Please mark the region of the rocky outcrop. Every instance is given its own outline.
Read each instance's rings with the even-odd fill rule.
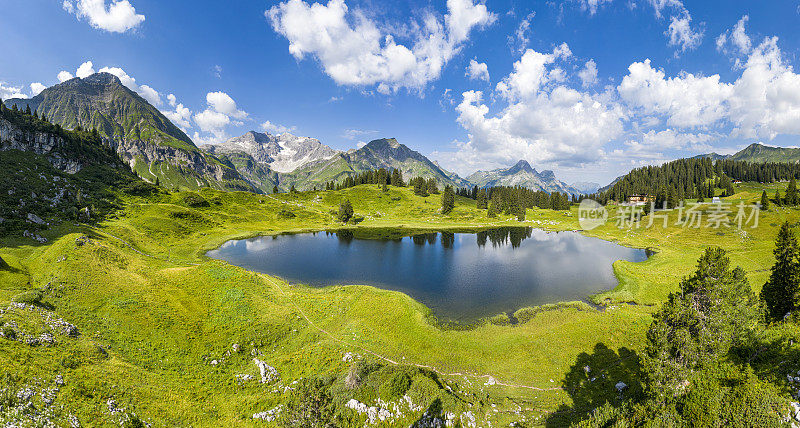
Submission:
[[[171,164],[179,168],[185,173],[207,178],[215,181],[234,180],[240,177],[236,171],[219,163],[209,162],[201,151],[190,151],[170,146],[160,145],[140,140],[117,140],[105,139],[106,143],[115,150],[126,163],[133,167],[138,160],[150,165],[154,162],[158,162]]]
[[[203,146],[202,149],[214,154],[244,153],[250,156],[257,162],[268,167],[272,171],[283,173],[291,172],[301,166],[314,161],[330,158],[340,152],[323,144],[317,139],[305,137],[300,137],[287,133],[276,135],[251,131],[241,136],[233,138],[221,144]]]
[[[65,146],[65,142],[63,138],[55,134],[44,132],[37,132],[25,131],[14,125],[6,119],[0,118],[0,151],[13,150],[18,150],[32,152],[41,155],[45,155],[52,165],[56,168],[67,173],[74,174],[81,170],[84,165],[73,159],[69,159],[59,151]]]

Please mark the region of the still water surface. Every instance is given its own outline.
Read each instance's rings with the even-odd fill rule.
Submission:
[[[603,240],[584,236],[576,232],[546,232],[538,229],[517,227],[474,233],[432,233],[392,240],[357,239],[349,232],[282,235],[230,241],[207,255],[255,271],[277,275],[289,281],[321,286],[340,284],[364,284],[404,292],[432,309],[437,316],[465,321],[540,304],[583,299],[592,294],[612,289],[618,284],[611,265],[615,260],[643,261],[648,257],[645,250],[628,248]]]

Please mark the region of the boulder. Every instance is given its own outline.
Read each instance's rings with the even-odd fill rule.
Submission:
[[[36,215],[32,213],[28,213],[27,218],[28,221],[35,224],[42,225],[46,224],[46,222]]]

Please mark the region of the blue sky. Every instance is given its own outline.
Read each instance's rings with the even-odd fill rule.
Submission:
[[[63,78],[105,69],[119,75],[124,83],[156,104],[199,144],[220,141],[253,129],[315,137],[334,148],[346,150],[374,138],[393,137],[461,174],[513,164],[523,157],[538,169],[553,169],[564,181],[607,181],[634,167],[711,151],[729,153],[754,142],[783,146],[796,146],[800,132],[800,77],[793,69],[798,66],[800,1],[567,0],[563,1],[455,0],[394,2],[384,0],[278,1],[32,0],[3,2],[0,17],[0,97],[29,96]]]

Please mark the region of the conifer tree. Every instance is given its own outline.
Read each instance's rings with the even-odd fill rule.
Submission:
[[[445,186],[444,192],[442,193],[441,210],[442,214],[447,214],[451,212],[454,208],[455,204],[455,195],[452,187],[448,185],[449,186]]]
[[[765,189],[762,193],[760,205],[762,210],[768,210],[769,208],[769,200],[766,193]]]
[[[25,114],[28,115],[32,115],[32,112],[29,104],[26,105]]]
[[[792,177],[788,186],[786,192],[785,200],[787,205],[794,206],[798,204],[798,191],[795,178]]]
[[[337,218],[340,222],[345,223],[352,217],[354,213],[352,205],[349,199],[344,199],[340,204],[338,213]]]
[[[487,192],[483,189],[479,189],[477,192],[477,203],[476,205],[477,209],[487,209],[488,207],[488,203],[486,193]]]
[[[781,206],[782,204],[782,199],[780,193],[780,189],[777,189],[775,195],[775,202],[776,206]]]
[[[767,306],[767,319],[771,321],[779,321],[788,313],[796,310],[796,301],[800,279],[800,265],[798,243],[795,235],[788,222],[784,222],[779,231],[774,252],[776,262],[772,267],[770,277],[762,289],[761,296]]]
[[[273,194],[275,194],[279,193],[279,190],[277,186],[275,185],[274,184],[272,191]]]

